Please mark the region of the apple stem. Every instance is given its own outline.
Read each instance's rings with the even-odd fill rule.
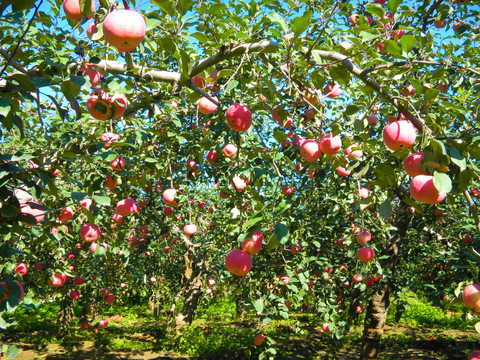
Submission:
[[[124,8],[128,10],[130,9],[129,4],[128,6],[128,1],[126,0],[122,0],[123,4],[124,4]]]

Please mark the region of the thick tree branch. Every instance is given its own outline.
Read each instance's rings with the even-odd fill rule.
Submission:
[[[345,55],[338,53],[329,51],[317,50],[312,50],[323,59],[327,60],[336,61],[340,63],[352,74],[363,81],[366,85],[370,87],[382,96],[386,100],[398,109],[399,111],[404,113],[406,117],[410,120],[420,133],[423,133],[424,129],[424,122],[416,117],[407,110],[405,108],[395,97],[371,78],[364,71],[359,68]],[[304,53],[308,52],[305,48]]]

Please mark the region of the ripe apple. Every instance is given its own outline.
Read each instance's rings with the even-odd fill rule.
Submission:
[[[39,205],[41,204],[31,201],[28,202],[24,202],[20,203],[20,213],[23,215],[30,215],[34,217],[36,221],[37,225],[43,221],[45,215],[45,211],[31,206],[36,204]],[[29,226],[33,226],[33,225],[23,222],[21,222],[25,225]]]
[[[67,278],[66,274],[63,272],[59,273],[55,272],[53,275],[53,279],[48,279],[48,284],[52,287],[58,287],[62,286],[66,282]]]
[[[45,265],[45,262],[44,261],[40,261],[36,263],[35,263],[34,267],[36,268],[34,269],[40,270],[40,271],[44,269]]]
[[[103,26],[104,40],[110,45],[117,48],[119,52],[126,52],[134,49],[143,41],[146,31],[146,24],[143,15],[134,10],[128,9],[119,9],[111,12],[104,18]]]
[[[264,237],[262,232],[260,231],[256,231],[252,236],[252,237],[245,239],[241,244],[241,248],[246,252],[251,255],[256,254],[261,250],[263,239]]]
[[[226,267],[228,271],[235,275],[243,276],[251,269],[252,265],[252,259],[250,255],[243,250],[238,249],[234,249],[229,252],[226,257],[225,262]]]
[[[353,14],[349,17],[349,21],[354,25],[356,25],[358,22],[360,18],[361,17],[357,14]]]
[[[397,29],[392,32],[392,34],[395,40],[397,41],[406,34],[405,30],[401,29]],[[415,89],[414,88],[412,93],[411,91],[412,90],[407,87],[409,87],[413,88],[413,86],[411,85],[407,85],[406,88],[407,90],[402,93],[404,96],[408,96],[415,93]],[[406,94],[408,95],[405,95]]]
[[[114,189],[118,184],[113,180],[111,176],[106,176],[105,181],[106,184],[105,185],[106,187],[113,191]]]
[[[283,195],[288,196],[290,196],[294,191],[294,187],[292,186],[287,187],[286,185],[282,185],[282,190],[281,190]]]
[[[313,162],[319,159],[322,153],[319,145],[315,140],[309,139],[303,142],[300,149],[300,152],[303,159],[308,162]]]
[[[173,213],[173,209],[169,207],[167,207],[163,209],[163,214],[166,216],[171,216]]]
[[[94,118],[98,120],[105,120],[109,119],[112,115],[112,105],[109,100],[109,95],[101,89],[96,89],[90,94],[90,98],[87,102],[87,108],[90,115]]]
[[[205,97],[201,97],[198,104],[198,111],[203,114],[207,115],[211,114],[217,110],[218,106]],[[212,99],[218,102],[218,98],[215,96],[213,96]]]
[[[331,84],[330,84],[325,87],[324,92],[326,97],[333,98],[340,96],[341,92],[341,88],[339,84],[335,83],[333,87]]]
[[[416,130],[414,126],[411,122],[404,120],[397,120],[385,126],[383,133],[383,139],[385,144],[390,150],[395,151],[406,149],[413,145],[416,139]]]
[[[437,20],[434,22],[434,26],[437,28],[444,28],[446,26],[447,22],[447,20],[445,19],[440,19],[442,20]]]
[[[344,248],[345,246],[344,241],[346,240],[342,239],[337,239],[336,244],[337,248]]]
[[[233,144],[227,144],[224,148],[223,150],[223,154],[228,158],[232,158],[237,152],[237,147]]]
[[[463,243],[464,241],[465,245],[468,245],[472,243],[473,241],[472,237],[468,235],[465,235],[463,239]]]
[[[177,193],[177,190],[172,188],[168,188],[170,189],[166,189],[163,193],[163,199],[166,205],[174,207],[176,207],[180,204],[177,202],[175,202],[175,197]]]
[[[118,156],[116,156],[110,163],[111,168],[116,171],[122,171],[125,166],[125,160],[122,158]]]
[[[329,323],[323,323],[322,326],[323,331],[327,333],[330,333],[331,331],[329,327]]]
[[[363,151],[360,147],[360,146],[356,144],[353,144],[348,147],[347,148],[345,151],[346,154],[350,160],[354,160],[361,159],[363,156]]]
[[[112,104],[114,106],[115,112],[114,118],[116,119],[120,118],[124,114],[128,104],[127,99],[125,94],[114,94],[109,100]]]
[[[69,293],[69,297],[73,300],[78,300],[80,296],[80,295],[79,291],[75,290],[73,290]]]
[[[82,285],[84,282],[84,277],[76,277],[74,280],[75,284],[78,285]]]
[[[140,211],[140,207],[138,206],[133,198],[126,198],[128,199],[123,199],[118,202],[116,206],[116,209],[117,213],[123,217],[130,215],[132,213],[137,213]]]
[[[352,280],[354,283],[358,283],[363,281],[363,275],[361,274],[356,274],[352,276]]]
[[[71,219],[74,215],[74,211],[70,206],[66,206],[68,207],[63,208],[61,212],[60,211],[59,220],[62,221],[67,221]]]
[[[83,329],[87,329],[89,326],[89,322],[87,321],[83,322],[80,323],[80,328]]]
[[[14,268],[14,272],[22,276],[22,277],[27,274],[28,270],[28,268],[26,264],[24,263],[20,263]]]
[[[215,280],[213,279],[209,279],[208,282],[209,287],[210,286],[214,286],[215,284]]]
[[[352,172],[351,170],[347,170],[348,166],[348,164],[347,163],[345,167],[339,166],[338,166],[336,170],[338,175],[348,177],[351,173]]]
[[[91,242],[95,241],[99,238],[101,231],[100,227],[97,225],[93,225],[89,223],[85,223],[87,224],[83,224],[80,230],[80,236],[83,240],[87,242]]]
[[[476,284],[473,284],[466,286],[464,290],[463,289],[462,298],[464,303],[468,308],[472,309],[476,312],[480,312],[480,285]]]
[[[108,320],[106,319],[102,319],[101,321],[100,319],[99,326],[99,327],[104,328],[108,325]]]
[[[113,221],[118,225],[120,225],[123,221],[123,216],[117,213],[114,213],[113,216]]]
[[[93,37],[98,31],[97,27],[95,22],[91,22],[88,26],[86,32],[88,38],[94,42]],[[103,40],[103,34],[101,38],[102,39],[94,40],[96,41]],[[92,4],[93,6],[93,2],[92,0]]]
[[[151,284],[152,283],[155,283],[157,280],[153,275],[150,279]]]
[[[311,108],[310,108],[306,110],[305,115],[305,116],[308,120],[312,120],[315,116],[314,110]]]
[[[207,295],[213,294],[212,293],[212,289],[211,288],[207,288],[205,292]]]
[[[368,115],[368,125],[372,126],[376,126],[378,123],[378,117],[374,115],[370,115],[369,117]]]
[[[84,207],[88,210],[89,210],[93,202],[92,199],[91,199],[85,198],[87,199],[83,199],[79,201],[80,205]]]
[[[356,193],[362,198],[365,199],[369,197],[369,190],[367,188],[363,187],[358,189],[357,189]]]
[[[300,245],[299,244],[295,244],[291,246],[290,249],[291,254],[296,255],[296,253],[301,251],[302,249]]]
[[[88,76],[90,80],[92,88],[97,86],[103,76],[103,74],[99,71],[94,69],[95,64],[90,64],[86,63],[88,64],[83,64],[80,68],[81,71],[83,71],[83,75]]]
[[[318,101],[317,96],[315,91],[311,89],[308,89],[302,92],[303,96],[308,105],[316,106],[314,105],[316,105]]]
[[[444,217],[444,212],[440,209],[435,209],[433,213],[436,218],[439,219]]]
[[[110,293],[110,295],[109,293],[105,299],[105,302],[108,304],[112,304],[115,300],[115,295]]]
[[[409,188],[412,198],[419,202],[423,202],[429,204],[437,204],[444,200],[446,193],[440,194],[433,184],[433,176],[429,175],[417,175],[411,180]]]
[[[371,240],[371,233],[368,231],[362,231],[358,233],[356,237],[358,243],[363,246],[366,245],[367,242]]]
[[[185,235],[185,236],[190,237],[196,234],[197,230],[198,230],[196,225],[192,224],[188,224],[184,226],[183,231]]]
[[[241,192],[246,188],[247,184],[247,182],[237,175],[233,177],[232,180],[233,185],[237,192]]]
[[[340,149],[342,146],[342,142],[341,138],[337,135],[338,136],[332,136],[332,134],[327,134],[319,141],[319,145],[322,152],[328,155],[332,156],[336,154]]]
[[[259,334],[255,336],[253,341],[255,345],[260,346],[264,342],[265,336],[264,334]]]
[[[404,159],[404,163],[403,163],[405,171],[409,176],[414,177],[418,175],[426,175],[426,173],[422,171],[421,167],[421,163],[422,159],[425,155],[424,153],[413,153],[409,155]]]
[[[361,314],[363,314],[364,310],[364,305],[360,305],[356,306],[356,310],[355,308],[356,313]]]
[[[81,10],[81,5],[80,7],[81,0],[64,0],[63,5],[63,9],[67,18],[72,21],[77,21],[81,20],[84,16]],[[86,16],[91,17],[96,8],[95,5],[95,1],[91,1],[91,11]]]
[[[357,255],[360,261],[365,262],[367,262],[373,259],[375,255],[375,252],[373,248],[367,247],[362,247],[364,248],[360,248],[357,252]]]
[[[217,152],[212,150],[207,152],[206,158],[209,163],[213,163],[217,161],[218,159]]]
[[[235,131],[242,132],[247,131],[250,127],[252,123],[252,115],[248,107],[239,103],[237,103],[230,106],[227,110],[226,114],[226,118],[227,122],[231,129]]]

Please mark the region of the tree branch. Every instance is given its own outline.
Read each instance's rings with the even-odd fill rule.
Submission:
[[[474,218],[477,230],[480,234],[480,220],[478,214],[476,210],[475,205],[468,191],[469,190],[464,190],[464,195],[466,199],[469,206],[469,209],[472,214]]]
[[[425,33],[427,29],[427,26],[428,20],[430,16],[440,4],[443,0],[436,0],[432,6],[427,12],[424,17],[422,29],[423,33]]]

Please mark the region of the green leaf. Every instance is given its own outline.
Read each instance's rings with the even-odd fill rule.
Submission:
[[[457,148],[453,147],[447,146],[447,151],[450,156],[452,162],[457,165],[460,169],[460,171],[462,171],[466,170],[466,161],[465,157],[463,157],[461,153]]]
[[[478,331],[476,332],[480,334],[480,322],[477,322],[474,327],[475,327],[475,330]]]
[[[390,202],[389,199],[384,200],[379,206],[379,214],[384,218],[388,218],[392,216],[393,214],[393,210]]]
[[[81,87],[76,84],[71,80],[66,80],[62,82],[61,86],[61,90],[64,95],[68,100],[72,95],[74,97],[78,95],[80,91]]]
[[[339,64],[338,65],[332,66],[329,67],[329,73],[333,80],[334,80],[344,85],[348,85],[350,81],[351,77],[349,72],[347,71],[345,67]]]
[[[188,81],[190,78],[189,74],[190,74],[192,67],[192,59],[190,55],[181,48],[176,49],[179,51],[181,58],[181,70],[182,68],[181,74],[181,78],[182,82]]]
[[[392,40],[385,40],[384,42],[383,40],[384,50],[393,55],[401,57],[403,56],[402,48],[396,42]]]
[[[388,8],[392,14],[395,14],[399,6],[403,1],[404,0],[388,0],[388,5],[387,3]]]
[[[438,191],[440,193],[448,193],[451,191],[452,187],[452,182],[450,178],[447,174],[435,171],[434,174],[433,183],[435,187]]]
[[[97,243],[97,246],[94,255],[94,257],[98,259],[98,260],[102,260],[105,257],[106,253],[106,248],[100,244]]]
[[[371,3],[366,5],[366,8],[368,12],[378,17],[383,18],[385,15],[385,9],[379,4],[375,3]]]
[[[110,206],[111,204],[111,200],[109,197],[105,196],[94,195],[93,198],[97,204],[104,206]]]
[[[0,98],[0,116],[2,116],[6,117],[10,111],[11,110],[11,106],[9,102],[5,99],[4,98]]]
[[[274,138],[278,141],[276,142],[281,143],[289,138],[289,135],[282,132],[278,130],[274,130]]]
[[[293,203],[291,200],[283,200],[278,204],[274,210],[274,215],[277,216],[283,212],[291,207]]]
[[[5,359],[12,359],[16,358],[19,354],[19,350],[17,346],[14,345],[10,345],[5,355]]]
[[[287,226],[283,223],[277,223],[274,231],[276,238],[283,244],[287,241],[289,234],[289,232]]]
[[[292,31],[294,32],[295,37],[297,37],[302,33],[309,27],[311,18],[313,14],[310,10],[308,10],[302,15],[304,16],[294,18],[291,24]]]
[[[151,0],[152,3],[158,5],[165,14],[172,16],[174,15],[173,4],[176,4],[172,1],[168,0]]]
[[[409,53],[417,42],[416,38],[410,35],[405,35],[403,36],[402,36],[399,42],[402,49],[407,53]]]
[[[289,27],[287,23],[283,17],[279,14],[275,12],[271,12],[271,13],[266,16],[271,20],[271,21],[280,25],[284,32],[287,33],[289,32]]]
[[[263,311],[264,307],[263,305],[263,301],[261,299],[257,299],[254,303],[254,307],[257,312],[257,315],[260,315]]]
[[[259,211],[256,212],[251,215],[248,220],[243,226],[243,228],[247,229],[254,225],[255,224],[263,220],[263,212]]]
[[[190,10],[193,4],[193,1],[191,0],[178,0],[176,8],[179,13],[183,16],[188,10]]]
[[[271,251],[279,247],[280,243],[276,236],[272,236],[267,244],[267,249]]]
[[[239,85],[239,81],[232,79],[227,85],[224,90],[225,93],[228,93],[233,89]]]
[[[356,113],[360,110],[358,106],[354,105],[348,105],[345,110],[343,114],[347,116],[352,115]]]
[[[362,39],[363,42],[370,42],[375,39],[376,39],[383,35],[377,31],[375,32],[365,31],[361,31],[359,34],[359,35]]]
[[[92,13],[92,0],[81,0],[80,4],[81,6],[81,11],[84,16],[87,17]]]

